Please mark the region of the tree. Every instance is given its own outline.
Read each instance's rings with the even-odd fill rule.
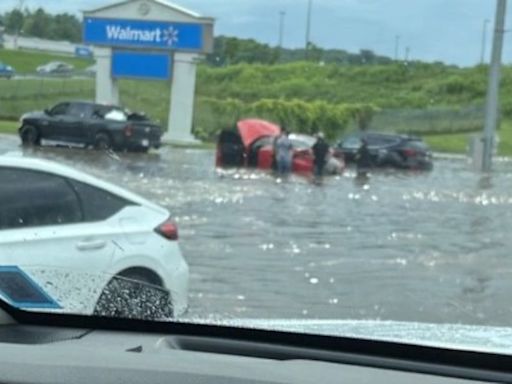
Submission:
[[[52,16],[47,14],[42,8],[38,8],[33,14],[29,14],[25,19],[23,27],[25,34],[29,36],[33,36],[41,38],[49,38],[52,21]]]
[[[20,10],[16,9],[15,9],[10,12],[7,12],[3,17],[5,25],[6,31],[7,33],[16,34],[22,29],[24,21],[24,15]]]
[[[81,24],[79,20],[74,16],[70,14],[65,13],[63,14],[58,14],[53,17],[53,21],[50,26],[48,38],[50,39],[71,41],[72,42],[77,42],[81,41]]]

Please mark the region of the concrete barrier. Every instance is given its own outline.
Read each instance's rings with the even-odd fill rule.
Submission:
[[[66,41],[57,41],[28,37],[18,37],[16,42],[16,37],[12,35],[4,35],[4,47],[8,49],[25,49],[42,51],[62,54],[65,55],[75,56],[77,47],[83,47],[83,45]]]

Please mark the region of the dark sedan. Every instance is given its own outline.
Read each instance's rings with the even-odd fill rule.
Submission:
[[[21,117],[20,122],[19,135],[24,145],[40,145],[43,139],[86,146],[92,146],[97,149],[106,149],[146,151],[152,148],[160,148],[162,132],[161,127],[153,123],[142,114],[136,114],[117,106],[98,104],[90,102],[74,101],[60,103],[51,108],[43,111],[27,113]]]
[[[414,136],[375,132],[363,132],[349,135],[340,141],[336,146],[335,153],[339,156],[343,156],[347,163],[354,162],[358,151],[361,146],[363,138],[367,142],[371,157],[372,165],[376,167],[386,167],[402,169],[429,170],[433,168],[432,157],[432,153],[428,145],[419,138]]]

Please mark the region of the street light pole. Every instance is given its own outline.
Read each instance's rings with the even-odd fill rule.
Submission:
[[[310,43],[311,24],[312,4],[312,0],[308,0],[307,16],[306,23],[306,35],[305,48],[306,52],[308,51]]]
[[[482,38],[481,51],[481,55],[480,64],[484,64],[485,60],[486,47],[487,33],[487,26],[490,21],[491,20],[485,19],[483,23]]]
[[[410,57],[410,52],[411,50],[409,46],[407,46],[405,50],[405,62],[408,62]]]
[[[280,11],[279,30],[279,35],[278,44],[279,48],[282,48],[283,46],[284,32],[284,21],[286,14],[286,12],[284,11]]]
[[[486,105],[485,126],[483,136],[483,149],[482,170],[485,172],[490,172],[492,167],[492,154],[494,146],[495,133],[498,121],[499,85],[500,87],[501,66],[503,43],[505,31],[505,19],[507,0],[497,0],[494,34],[487,92]]]
[[[21,26],[19,26],[16,30],[14,40],[14,49],[18,49],[18,41],[19,35],[21,31]],[[20,12],[23,12],[23,7],[25,0],[19,0],[18,3],[18,7]]]
[[[396,35],[395,38],[395,61],[398,61],[399,53],[400,35]]]

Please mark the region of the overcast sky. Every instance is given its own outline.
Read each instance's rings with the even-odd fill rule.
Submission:
[[[472,65],[478,63],[480,56],[483,24],[485,19],[494,20],[496,0],[313,0],[311,40],[322,47],[342,48],[351,51],[370,49],[380,54],[394,56],[395,36],[400,35],[400,55],[404,56],[405,48],[409,45],[412,58],[430,61],[438,60],[461,65]],[[279,11],[286,11],[284,45],[288,47],[304,46],[307,0],[176,0],[176,4],[217,19],[216,34],[250,38],[275,45],[278,39]],[[101,0],[25,0],[25,4],[31,8],[43,5],[48,12],[76,12],[115,2]],[[512,36],[507,35],[505,39],[504,61],[512,63]],[[0,0],[0,11],[12,9],[19,0]],[[487,37],[487,58],[490,54],[491,35],[489,26]],[[507,12],[508,25],[512,16],[512,3]]]

